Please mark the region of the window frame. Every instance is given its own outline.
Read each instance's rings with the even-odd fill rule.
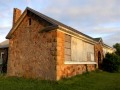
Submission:
[[[71,51],[71,55],[70,55],[71,57],[70,57],[70,60],[66,60],[66,58],[65,57],[64,64],[97,64],[97,62],[95,61],[95,51],[93,50],[94,52],[87,52],[87,53],[90,53],[90,60],[87,59],[87,61],[85,61],[83,60],[84,58],[82,58],[82,61],[77,61],[78,60],[74,61],[72,60],[72,48],[70,48],[70,51]],[[71,37],[71,40],[72,40],[72,38],[80,39],[79,38],[74,37],[68,34],[64,34],[67,35]],[[71,41],[71,45],[70,46],[72,47],[72,41]],[[65,38],[65,42],[64,43],[66,43],[66,38]],[[66,49],[66,46],[63,48]],[[67,54],[64,54],[64,56],[66,57],[65,55]],[[88,55],[86,55],[87,57],[86,58],[88,57]],[[95,47],[92,47],[95,48]],[[94,60],[91,60],[94,59]],[[66,37],[66,36],[65,36]],[[84,42],[84,41],[83,41]]]

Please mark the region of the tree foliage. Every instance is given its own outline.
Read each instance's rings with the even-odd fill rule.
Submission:
[[[120,70],[120,57],[117,55],[113,53],[114,54],[107,53],[105,58],[103,59],[102,66],[103,70],[110,72],[119,72]]]
[[[116,43],[115,45],[112,46],[116,49],[116,52],[115,53],[120,56],[120,43]]]

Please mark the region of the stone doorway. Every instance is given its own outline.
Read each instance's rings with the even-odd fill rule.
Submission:
[[[98,68],[101,69],[102,60],[101,57],[101,52],[99,50],[98,55]]]

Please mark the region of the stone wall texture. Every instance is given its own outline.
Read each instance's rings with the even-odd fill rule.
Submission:
[[[51,25],[50,24],[42,19],[38,18],[38,17],[31,13],[28,13],[28,14],[23,20],[20,24],[17,29],[13,34],[11,39],[10,40],[9,50],[8,67],[7,75],[10,76],[14,76],[30,78],[39,78],[44,79],[55,80],[56,78],[56,34],[57,34],[56,30],[55,30],[48,32],[40,32],[43,28],[49,25]],[[29,25],[29,18],[31,18],[31,25]]]
[[[70,77],[75,75],[85,73],[83,72],[95,70],[96,66],[93,64],[85,65],[87,64],[66,64],[64,63],[65,59],[64,48],[65,37],[65,33],[62,32],[58,30],[54,30],[47,32],[41,32],[39,31],[48,26],[52,25],[48,22],[37,16],[32,13],[28,12],[27,16],[26,16],[13,33],[12,36],[12,37],[9,42],[9,49],[8,66],[7,75],[10,76],[14,76],[30,78],[37,78],[53,80],[59,80],[62,78]],[[30,17],[31,19],[31,26],[29,23]]]

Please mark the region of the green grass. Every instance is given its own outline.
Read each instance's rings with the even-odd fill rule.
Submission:
[[[110,73],[106,72],[96,71],[95,72],[87,73],[82,75],[78,75],[74,77],[68,79],[64,79],[57,82],[53,81],[38,80],[28,79],[12,77],[6,77],[1,75],[0,78],[0,90],[120,90],[120,73]]]

